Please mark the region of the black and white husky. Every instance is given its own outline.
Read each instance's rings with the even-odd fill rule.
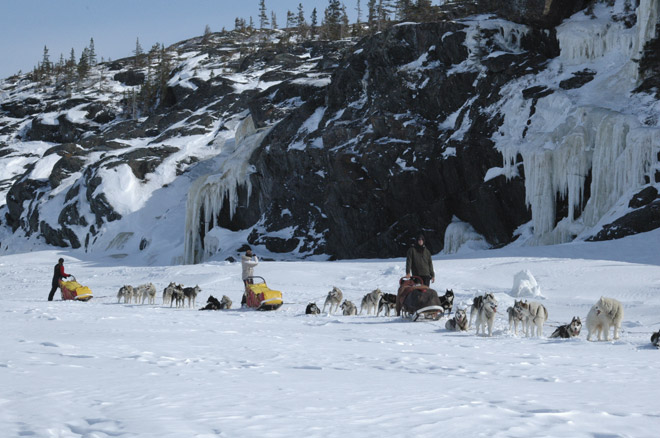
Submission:
[[[653,333],[651,337],[651,342],[655,347],[660,348],[660,331]]]
[[[468,323],[466,311],[463,309],[458,309],[456,312],[454,317],[450,319],[446,322],[445,327],[447,330],[456,331],[468,331]]]
[[[197,285],[194,287],[187,287],[183,289],[183,293],[185,298],[187,298],[188,303],[188,307],[193,307],[195,306],[195,302],[197,295],[201,292],[201,288]]]
[[[308,304],[305,311],[305,314],[320,314],[320,310],[316,304],[317,303],[312,302]]]
[[[366,307],[366,314],[369,315],[373,309],[374,314],[377,314],[378,305],[382,296],[382,292],[380,289],[376,289],[369,293],[364,296],[361,303],[360,314],[362,314],[362,312]]]
[[[443,296],[439,296],[440,304],[444,309],[443,315],[445,313],[450,314],[453,307],[454,295],[454,294],[453,290],[449,289],[447,289],[445,294]]]
[[[550,338],[568,338],[575,337],[579,336],[582,326],[581,321],[579,317],[573,317],[571,323],[560,326],[550,335]]]
[[[383,311],[384,316],[389,316],[390,312],[395,310],[396,306],[396,300],[397,296],[394,294],[384,293],[381,298],[378,307],[377,316]]]
[[[488,331],[488,336],[492,336],[492,328],[494,323],[495,315],[497,311],[497,301],[492,293],[488,293],[480,297],[476,297],[473,301],[470,316],[470,324],[471,324],[473,312],[476,312],[476,333],[478,336],[480,329],[485,336],[487,327]]]

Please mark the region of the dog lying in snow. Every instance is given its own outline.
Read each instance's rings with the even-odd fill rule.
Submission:
[[[341,304],[341,308],[343,312],[343,315],[346,316],[357,315],[357,308],[351,301],[347,300],[346,300]]]
[[[445,327],[447,330],[456,331],[468,331],[468,321],[466,311],[463,309],[458,309],[456,312],[454,317],[450,319],[446,322]]]
[[[651,342],[656,348],[660,348],[660,331],[653,333],[651,337]]]
[[[207,300],[207,305],[199,310],[222,310],[231,308],[232,302],[226,295],[223,295],[222,300],[219,300],[211,295]]]
[[[376,289],[369,293],[364,296],[361,303],[360,314],[362,314],[362,312],[366,307],[366,314],[369,315],[373,309],[374,314],[377,314],[378,305],[380,300],[382,296],[382,292],[380,289]]]
[[[579,317],[573,317],[571,323],[560,326],[550,335],[550,338],[568,338],[575,337],[579,336],[582,326],[581,321]]]
[[[305,311],[305,314],[320,314],[320,310],[316,304],[317,303],[312,302],[308,304]]]
[[[343,298],[343,294],[341,290],[337,287],[333,287],[333,289],[329,292],[327,296],[324,304],[323,313],[325,313],[326,306],[330,305],[329,312],[330,314],[333,313],[333,306],[335,311],[338,310]]]

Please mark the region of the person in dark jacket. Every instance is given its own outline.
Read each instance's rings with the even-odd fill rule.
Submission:
[[[52,288],[50,292],[48,297],[48,301],[52,301],[55,293],[59,286],[59,280],[65,278],[69,276],[69,274],[65,273],[64,268],[64,259],[60,258],[54,268],[53,276],[52,281]]]
[[[430,251],[424,246],[424,237],[421,233],[417,238],[416,243],[407,251],[406,268],[406,277],[410,277],[411,275],[421,277],[425,285],[429,286],[431,282],[434,282],[435,278],[431,255]]]

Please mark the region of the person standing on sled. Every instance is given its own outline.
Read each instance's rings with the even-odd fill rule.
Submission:
[[[253,254],[250,248],[248,248],[245,255],[241,256],[242,273],[242,277],[245,288],[249,284],[253,284],[253,280],[251,278],[254,274],[254,267],[258,264],[258,260],[257,256]],[[246,304],[246,295],[244,292],[241,302],[242,306]]]
[[[417,238],[416,243],[407,251],[406,268],[406,278],[408,278],[412,275],[421,277],[425,286],[430,286],[430,282],[434,282],[435,276],[430,251],[424,246],[424,237],[421,233]]]
[[[64,268],[64,259],[60,258],[57,263],[54,267],[52,282],[52,288],[50,292],[48,297],[48,301],[52,301],[54,296],[55,291],[59,288],[59,280],[64,278],[69,277],[69,274],[65,273]]]

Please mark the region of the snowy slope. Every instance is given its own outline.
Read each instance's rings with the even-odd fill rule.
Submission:
[[[9,286],[1,296],[3,335],[0,339],[0,428],[4,436],[101,437],[261,436],[276,437],[486,436],[491,437],[654,437],[660,422],[657,408],[658,352],[649,343],[651,333],[660,329],[659,231],[611,242],[566,244],[547,247],[503,249],[434,258],[438,290],[454,288],[457,307],[465,307],[478,293],[494,292],[500,303],[493,338],[445,331],[444,321],[411,323],[394,317],[324,315],[306,316],[303,309],[310,300],[322,306],[325,294],[335,285],[343,289],[345,297],[358,304],[362,296],[376,287],[393,293],[406,264],[402,259],[343,262],[261,262],[256,269],[274,289],[283,290],[285,303],[278,311],[264,312],[237,309],[213,312],[171,308],[160,304],[160,293],[170,280],[203,288],[196,307],[201,307],[209,295],[227,295],[237,304],[241,297],[240,264],[210,263],[191,266],[148,267],[114,264],[68,252],[45,251],[0,257],[0,280]],[[528,269],[537,280],[550,316],[542,338],[526,338],[509,333],[505,310],[515,300],[510,294],[515,274]],[[555,326],[585,314],[601,295],[617,298],[626,308],[620,341],[586,342],[586,328],[577,340],[548,339]],[[66,259],[66,270],[92,289],[95,296],[89,303],[46,301],[53,264],[60,255]],[[159,291],[158,305],[117,304],[116,293],[120,285],[153,282]]]

